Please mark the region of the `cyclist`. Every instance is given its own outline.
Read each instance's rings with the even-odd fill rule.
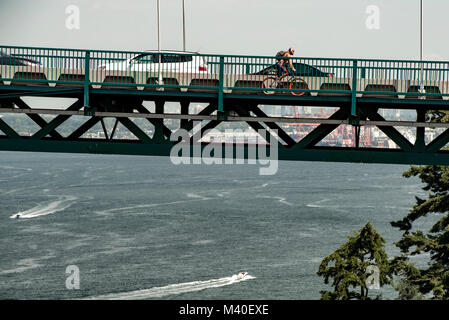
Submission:
[[[278,75],[280,76],[284,75],[289,74],[289,70],[286,68],[290,68],[292,71],[296,72],[296,70],[293,65],[292,60],[293,59],[278,59],[278,62],[276,63],[276,67],[278,70]],[[288,58],[292,56],[295,52],[294,48],[289,48],[288,51],[282,51],[278,52],[276,56],[282,58]]]

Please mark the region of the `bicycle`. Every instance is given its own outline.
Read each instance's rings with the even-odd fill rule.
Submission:
[[[263,84],[264,88],[271,89],[275,89],[284,88],[286,84],[289,91],[285,92],[297,96],[301,96],[305,94],[305,92],[292,91],[292,89],[305,89],[305,82],[300,78],[290,73],[286,73],[279,76],[276,71],[263,80]],[[263,90],[264,94],[271,95],[277,93],[275,92],[281,93],[285,93],[281,91],[269,90]]]

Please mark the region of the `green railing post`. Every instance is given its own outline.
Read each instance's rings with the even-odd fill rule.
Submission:
[[[85,65],[84,84],[84,107],[88,107],[89,105],[89,85],[90,79],[89,80],[90,71],[90,52],[88,51],[86,51],[85,56]]]
[[[356,106],[356,102],[357,82],[357,60],[354,60],[353,62],[352,81],[352,85],[351,104],[351,116],[355,117],[357,114]]]
[[[222,55],[219,60],[219,79],[218,98],[218,113],[217,111],[218,117],[222,117],[224,114],[223,104],[223,100],[224,74],[224,58]]]
[[[89,106],[89,96],[90,76],[90,51],[86,51],[85,56],[85,62],[84,83],[84,90],[83,88],[84,94],[84,104],[83,102],[84,110],[84,115],[87,116],[95,116],[95,108]]]
[[[223,111],[223,91],[224,83],[223,85],[224,77],[224,57],[220,57],[219,64],[219,79],[218,98],[218,111]]]

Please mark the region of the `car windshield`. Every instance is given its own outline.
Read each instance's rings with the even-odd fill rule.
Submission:
[[[162,55],[151,53],[146,53],[148,54],[143,54],[136,56],[133,60],[134,63],[158,63],[159,61],[159,56],[163,57],[162,58],[160,62],[163,63],[179,63],[192,62],[193,60],[193,56],[191,55],[166,54],[160,54]]]
[[[171,63],[184,62],[188,62],[192,61],[192,56],[176,55],[162,55],[161,63]],[[159,55],[155,55],[156,60],[158,61],[158,59]]]
[[[148,54],[144,54],[146,55],[140,55],[133,59],[135,63],[149,63],[153,62],[152,55]]]

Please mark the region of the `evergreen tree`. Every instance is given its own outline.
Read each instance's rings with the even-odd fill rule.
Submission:
[[[413,284],[409,281],[406,279],[400,279],[394,287],[398,292],[399,293],[398,300],[423,300],[424,296],[419,292],[419,288],[418,286]]]
[[[325,284],[331,284],[334,291],[321,291],[321,299],[326,300],[347,300],[354,299],[369,300],[369,286],[367,281],[371,275],[367,272],[367,268],[373,265],[377,267],[379,271],[378,277],[379,287],[392,282],[392,270],[386,253],[384,247],[385,241],[369,222],[360,231],[352,236],[348,236],[348,241],[330,255],[323,259],[317,273],[320,276],[324,278]],[[380,298],[379,294],[376,298]]]
[[[405,177],[418,176],[425,185],[422,190],[429,191],[427,199],[416,197],[416,203],[411,211],[404,219],[390,223],[394,226],[404,231],[401,240],[395,244],[401,249],[403,256],[395,259],[395,268],[402,270],[402,274],[409,284],[418,288],[420,294],[429,294],[432,299],[449,299],[449,167],[441,166],[422,166],[418,167],[412,166],[409,171],[404,172]],[[419,219],[432,214],[436,214],[441,216],[435,224],[426,232],[419,230],[412,230],[414,223]],[[408,259],[410,255],[419,255],[424,253],[429,254],[429,258],[428,265],[423,268],[419,268],[411,264]]]

